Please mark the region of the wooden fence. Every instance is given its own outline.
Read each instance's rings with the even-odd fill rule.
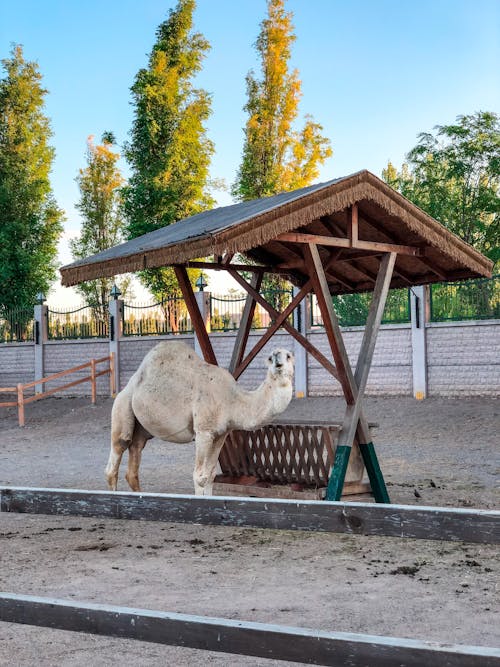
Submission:
[[[113,397],[116,392],[114,366],[115,362],[114,353],[112,353],[108,356],[97,359],[93,359],[88,362],[34,381],[25,384],[19,383],[14,387],[10,387],[0,388],[0,393],[10,393],[16,395],[16,400],[12,401],[0,402],[0,407],[17,407],[19,426],[25,426],[25,405],[54,394],[61,391],[82,383],[87,382],[91,382],[91,400],[92,404],[96,404],[97,388],[97,378],[109,374],[110,378],[110,392]],[[36,393],[32,396],[26,397],[24,394],[26,390],[61,378],[73,373],[78,372],[90,367],[90,375],[42,392]],[[97,371],[97,366],[108,361],[109,363],[108,367],[103,370]]]
[[[0,593],[0,621],[11,622],[177,646],[318,665],[361,667],[500,667],[500,650],[488,647],[472,646],[342,632],[329,632],[320,630],[166,612],[70,601],[4,593]]]
[[[500,649],[494,648],[340,632],[327,632],[320,630],[106,605],[4,593],[0,593],[0,621],[11,622],[228,653],[321,665],[361,667],[416,667],[435,665],[442,667],[500,667]],[[193,523],[276,529],[342,532],[346,533],[427,539],[462,540],[479,543],[500,543],[500,511],[487,510],[315,501],[305,501],[157,494],[94,492],[75,490],[2,487],[0,491],[0,512],[12,512]]]
[[[356,534],[432,540],[464,541],[474,543],[500,544],[500,511],[463,508],[422,507],[422,506],[304,500],[289,500],[266,498],[216,497],[170,494],[139,493],[19,487],[0,487],[0,512],[14,512],[36,514],[74,516],[232,526],[279,530],[296,530]]]

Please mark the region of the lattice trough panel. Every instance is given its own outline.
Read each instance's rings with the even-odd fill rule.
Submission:
[[[237,430],[229,432],[219,458],[222,475],[217,476],[215,481],[226,488],[228,484],[245,485],[253,485],[262,489],[274,485],[292,485],[292,489],[302,491],[306,489],[324,489],[327,485],[331,468],[333,464],[340,425],[328,423],[307,423],[285,424],[273,423],[251,431]],[[355,485],[354,493],[368,490],[361,487],[364,468],[357,444],[354,445],[346,478],[347,485]]]

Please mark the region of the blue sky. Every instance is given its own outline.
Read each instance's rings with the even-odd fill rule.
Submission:
[[[453,121],[457,115],[482,110],[500,111],[500,0],[288,0],[286,8],[293,13],[296,38],[290,66],[298,68],[302,82],[301,114],[310,113],[323,127],[323,133],[331,139],[334,155],[324,166],[319,180],[326,180],[366,168],[379,175],[389,159],[400,166],[406,152],[415,145],[418,133]],[[0,58],[8,57],[13,42],[23,44],[26,59],[37,61],[47,90],[46,113],[51,119],[56,157],[51,181],[58,204],[66,211],[66,236],[77,234],[81,223],[74,207],[79,195],[74,178],[84,164],[86,140],[92,133],[98,140],[105,129],[114,131],[119,144],[126,140],[133,119],[129,90],[137,70],[145,65],[159,24],[176,2],[155,0],[0,0]],[[196,84],[211,92],[213,113],[207,131],[216,148],[211,175],[232,183],[240,161],[243,139],[246,72],[259,66],[253,45],[266,12],[266,0],[198,0],[194,28],[203,33],[212,46]],[[63,264],[72,261],[64,240],[59,254]],[[230,195],[219,193],[219,204],[230,203]]]

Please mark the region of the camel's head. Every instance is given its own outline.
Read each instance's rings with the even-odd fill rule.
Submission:
[[[294,371],[294,356],[290,351],[280,348],[275,350],[268,356],[267,360],[268,372],[275,377],[287,378],[292,379]]]

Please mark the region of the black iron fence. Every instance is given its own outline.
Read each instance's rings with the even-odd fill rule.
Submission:
[[[29,309],[11,309],[0,316],[0,342],[28,342],[34,340],[34,315],[33,308]]]
[[[171,298],[152,304],[123,304],[123,336],[144,336],[183,333],[192,333],[193,327],[184,300],[180,298]]]
[[[371,293],[340,295],[333,297],[334,308],[338,318],[340,326],[346,327],[351,326],[364,326],[366,322],[372,297]],[[410,323],[410,295],[407,289],[389,290],[383,317],[382,323]],[[323,327],[323,322],[316,298],[310,294],[310,327]]]
[[[48,309],[48,340],[76,339],[107,338],[109,334],[109,311],[106,303],[98,306],[83,306],[74,310],[56,310]]]
[[[246,294],[235,294],[219,296],[211,295],[210,300],[210,323],[211,331],[228,331],[235,330],[239,328],[246,300]],[[290,302],[292,298],[292,290],[268,290],[262,292],[263,298],[279,312],[283,310]],[[268,328],[272,322],[272,317],[261,305],[257,304],[256,305],[252,322],[252,329],[258,330]]]
[[[494,319],[500,319],[500,275],[496,275],[489,279],[483,279],[452,283],[432,284],[430,292],[430,320],[434,322],[447,321]]]
[[[470,320],[500,319],[500,274],[491,278],[452,283],[439,283],[430,286],[430,322]],[[154,304],[123,304],[123,335],[128,336],[150,336],[193,332],[193,327],[183,298],[170,298]],[[71,310],[58,310],[48,309],[47,335],[50,340],[102,338],[109,337],[109,312],[108,303],[94,306],[84,306]],[[222,296],[210,295],[210,327],[213,332],[238,330],[246,301],[246,294],[230,294]],[[0,314],[0,342],[29,342],[41,335],[34,322],[33,309],[17,309]],[[332,298],[341,326],[363,326],[366,321],[371,300],[371,293],[336,296]],[[410,290],[406,289],[389,290],[382,323],[408,323],[410,319]],[[278,311],[283,311],[292,299],[292,290],[276,290],[262,293],[263,297]],[[269,327],[273,319],[266,310],[257,303],[251,327],[258,330]],[[310,314],[308,322],[310,328],[322,327],[323,323],[315,297],[310,294],[308,306]]]

